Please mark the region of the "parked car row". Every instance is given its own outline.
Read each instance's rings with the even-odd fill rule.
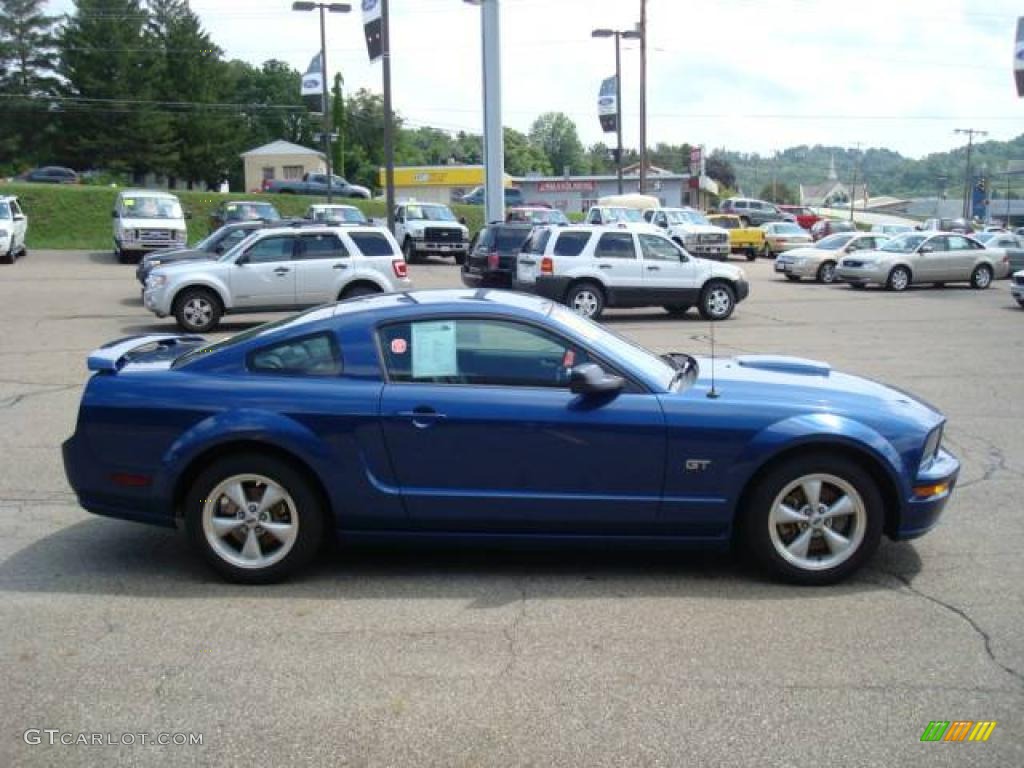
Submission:
[[[17,197],[0,195],[0,263],[13,264],[16,258],[21,257],[27,254],[26,239],[28,224],[28,218],[21,208],[20,203]]]

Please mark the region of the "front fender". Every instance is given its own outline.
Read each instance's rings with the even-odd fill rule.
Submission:
[[[730,487],[736,489],[734,504],[738,499],[740,493],[757,471],[786,451],[802,446],[825,447],[829,445],[854,449],[871,457],[884,471],[897,490],[901,505],[910,493],[909,473],[898,451],[889,441],[874,429],[851,418],[834,414],[821,413],[795,416],[769,425],[753,436],[730,469]]]
[[[317,475],[325,489],[331,486],[325,482],[330,464],[330,456],[326,444],[311,430],[298,422],[281,414],[257,409],[233,409],[217,413],[197,423],[181,435],[168,449],[161,459],[161,466],[154,480],[154,498],[164,500],[166,514],[173,515],[174,491],[183,473],[197,457],[208,450],[234,442],[253,441],[287,451],[307,463]]]

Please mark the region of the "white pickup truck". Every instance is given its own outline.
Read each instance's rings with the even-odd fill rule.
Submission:
[[[728,230],[714,225],[698,210],[691,208],[656,208],[646,210],[643,214],[644,220],[657,227],[693,255],[698,257],[723,261],[727,260],[731,249]]]
[[[429,253],[452,256],[457,264],[462,264],[465,260],[469,247],[469,229],[458,221],[448,206],[436,203],[423,203],[407,202],[397,205],[395,212],[395,238],[401,246],[403,254],[407,262],[412,263],[419,260],[422,255]]]

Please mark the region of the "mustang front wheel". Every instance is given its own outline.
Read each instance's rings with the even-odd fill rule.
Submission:
[[[186,501],[185,520],[190,539],[207,561],[225,578],[242,583],[268,583],[280,580],[308,561],[315,553],[323,537],[323,519],[319,500],[303,476],[286,463],[259,454],[244,454],[225,458],[203,472],[193,485]]]
[[[824,455],[798,458],[780,465],[761,479],[751,493],[741,522],[746,545],[756,560],[770,571],[791,582],[808,585],[825,585],[839,581],[858,569],[874,552],[880,540],[884,515],[882,498],[875,482],[860,466],[842,457]]]

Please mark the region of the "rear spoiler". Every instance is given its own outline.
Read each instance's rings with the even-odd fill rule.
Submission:
[[[88,370],[100,372],[116,372],[123,366],[129,354],[138,349],[155,344],[161,347],[171,347],[179,344],[205,341],[204,337],[193,335],[155,334],[132,336],[110,342],[90,353],[87,359]]]

